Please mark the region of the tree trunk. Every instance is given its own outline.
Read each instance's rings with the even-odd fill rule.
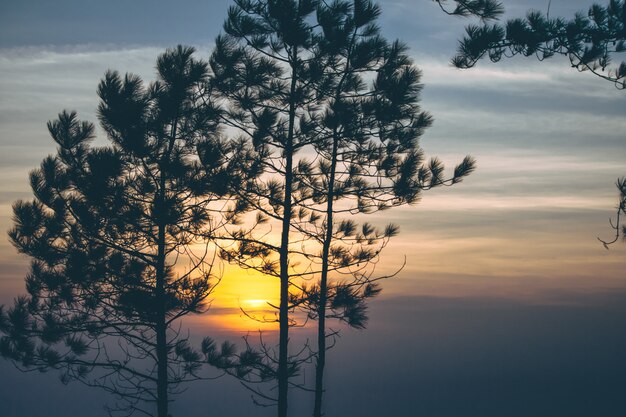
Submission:
[[[155,296],[157,304],[156,309],[156,318],[155,322],[156,338],[157,376],[157,417],[168,417],[168,358],[166,332],[165,313],[165,307],[164,303],[165,295],[165,227],[159,224],[158,237],[158,255],[156,273],[156,281]]]
[[[295,107],[294,96],[296,88],[296,79],[297,51],[293,50],[292,75],[290,93],[289,126],[287,141],[285,148],[285,190],[283,204],[283,215],[280,254],[280,296],[279,319],[279,353],[278,376],[278,417],[286,417],[288,406],[288,388],[289,372],[288,367],[289,317],[289,235],[292,212],[293,161],[293,147],[295,116]]]
[[[175,117],[172,124],[167,152],[161,162],[159,184],[158,200],[159,210],[157,221],[158,227],[157,245],[158,249],[156,271],[156,289],[155,287],[156,311],[155,327],[156,335],[157,382],[157,417],[168,417],[168,387],[169,383],[168,370],[168,352],[166,314],[166,300],[165,283],[166,270],[165,266],[166,254],[166,224],[163,218],[162,219],[166,197],[166,175],[164,171],[169,164],[169,159],[175,143],[176,137],[178,118]]]
[[[333,220],[334,185],[337,160],[338,144],[337,133],[334,132],[333,146],[332,150],[330,174],[328,185],[326,219],[326,232],[323,243],[322,254],[322,268],[320,280],[320,292],[318,308],[318,350],[316,367],[314,417],[322,417],[323,386],[323,382],[326,354],[326,343],[325,324],[328,284],[328,264],[329,252],[332,240]]]

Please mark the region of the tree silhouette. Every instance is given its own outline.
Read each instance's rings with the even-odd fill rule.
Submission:
[[[626,226],[620,226],[621,215],[626,215],[626,178],[619,178],[616,183],[616,187],[618,188],[619,192],[618,204],[616,210],[616,220],[615,224],[610,220],[611,227],[615,230],[615,235],[612,240],[606,241],[598,237],[598,240],[603,244],[606,249],[608,249],[610,245],[618,241],[620,237],[620,232],[623,237],[626,237]]]
[[[626,52],[626,2],[618,0],[612,0],[605,6],[593,4],[586,14],[578,12],[573,19],[553,18],[538,11],[529,11],[526,17],[509,20],[504,24],[484,24],[480,26],[472,25],[467,27],[465,37],[460,41],[457,54],[451,62],[459,68],[471,68],[482,58],[486,56],[492,61],[497,62],[503,57],[509,57],[517,55],[536,56],[540,61],[556,55],[564,55],[568,57],[572,66],[580,71],[589,71],[602,78],[612,82],[620,89],[626,88],[626,60],[611,68],[612,61],[618,54]],[[503,11],[502,5],[495,5],[491,9],[496,13],[483,14],[481,9],[461,8],[463,15],[475,15],[485,19],[496,19]]]
[[[47,127],[58,148],[56,155],[45,158],[40,167],[29,174],[35,200],[14,203],[14,227],[8,234],[18,250],[33,259],[26,281],[28,295],[19,298],[9,310],[0,309],[0,353],[26,370],[61,370],[64,382],[75,379],[115,394],[121,402],[109,410],[152,415],[155,403],[158,417],[167,417],[170,397],[181,383],[198,378],[200,355],[192,350],[178,323],[180,317],[205,311],[207,298],[219,278],[212,273],[213,252],[205,239],[197,237],[220,226],[221,217],[213,215],[211,203],[222,196],[230,168],[227,163],[210,152],[217,127],[215,110],[201,98],[208,75],[207,63],[192,58],[194,49],[180,46],[159,56],[156,66],[158,79],[146,87],[138,76],[108,71],[99,85],[98,119],[111,144],[99,147],[89,144],[95,136],[94,124],[79,121],[75,113],[63,112]]]
[[[549,12],[545,14],[537,11],[529,11],[525,19],[518,18],[507,21],[506,24],[495,24],[471,25],[466,28],[466,35],[459,43],[457,54],[452,60],[452,64],[459,68],[471,68],[482,58],[487,57],[493,62],[518,55],[533,56],[542,61],[555,55],[564,55],[568,57],[572,66],[580,71],[588,71],[605,80],[612,82],[620,90],[626,89],[626,60],[611,68],[612,60],[620,54],[626,53],[626,2],[618,0],[611,0],[607,6],[593,4],[586,13],[577,13],[573,19],[549,18]],[[472,6],[467,6],[467,2],[457,0],[459,13],[447,13],[465,16],[476,16],[484,20],[496,19],[505,11],[500,3],[494,0],[478,1]],[[621,233],[626,237],[626,228],[620,228],[620,218],[626,207],[626,186],[623,177],[616,182],[619,194],[615,225],[611,221],[611,226],[616,232],[614,239],[608,241],[598,238],[605,248],[618,241]],[[445,0],[435,0],[445,10]]]
[[[380,292],[371,268],[389,239],[398,231],[392,224],[380,232],[366,222],[359,227],[354,220],[336,216],[363,214],[418,201],[421,191],[439,185],[456,183],[473,169],[473,159],[467,158],[457,167],[454,178],[443,180],[443,165],[436,159],[425,162],[417,141],[432,119],[419,109],[419,74],[400,42],[389,42],[381,37],[375,22],[380,9],[367,0],[325,2],[311,1],[263,1],[239,0],[231,10],[224,26],[226,34],[219,37],[211,61],[215,102],[222,102],[222,119],[240,145],[240,169],[256,173],[240,184],[233,212],[252,211],[256,216],[239,216],[242,223],[219,238],[223,257],[229,261],[280,279],[280,303],[278,307],[279,339],[277,352],[262,342],[259,350],[249,346],[238,355],[230,347],[221,351],[207,338],[204,350],[208,360],[247,382],[277,380],[278,398],[251,387],[262,400],[278,402],[278,416],[287,416],[287,392],[303,361],[309,360],[308,347],[293,354],[289,347],[289,328],[307,321],[296,313],[303,310],[308,318],[318,320],[317,358],[315,415],[321,415],[326,342],[335,332],[327,333],[326,318],[336,318],[361,329],[366,322],[365,300]],[[224,351],[235,357],[224,361]],[[334,274],[338,280],[329,282],[329,274]]]
[[[299,306],[307,311],[308,317],[318,320],[314,417],[321,417],[327,344],[327,339],[336,336],[337,330],[327,331],[326,318],[337,319],[355,328],[364,328],[367,320],[365,301],[381,292],[376,282],[390,275],[375,276],[374,269],[382,250],[399,229],[391,223],[381,232],[365,222],[359,227],[351,217],[356,214],[367,214],[393,207],[417,202],[422,191],[441,185],[457,183],[474,169],[474,161],[468,157],[456,168],[454,178],[443,180],[443,166],[436,158],[425,163],[417,141],[433,119],[419,108],[420,73],[406,53],[406,47],[398,41],[391,43],[382,38],[376,24],[381,9],[370,1],[337,1],[328,6],[318,8],[317,17],[322,30],[315,56],[315,64],[325,68],[317,86],[317,101],[320,107],[306,123],[308,128],[302,133],[311,139],[318,163],[308,167],[302,186],[312,189],[312,201],[306,204],[306,212],[317,212],[323,222],[311,221],[307,230],[321,246],[320,252],[309,255],[319,267],[319,281],[311,287],[303,287],[303,303]],[[331,271],[335,280],[329,281]]]
[[[449,0],[432,0],[438,3],[439,7],[447,14],[464,17],[477,16],[484,20],[495,19],[505,11],[501,3],[496,0],[451,0],[455,4],[453,8],[449,8]]]
[[[313,29],[308,21],[316,7],[316,1],[267,1],[239,0],[229,10],[224,27],[226,34],[218,37],[210,62],[214,75],[213,83],[217,98],[224,101],[223,122],[238,132],[243,154],[248,155],[248,162],[241,166],[246,171],[259,171],[265,174],[241,185],[238,202],[232,211],[257,210],[257,215],[252,225],[230,231],[231,245],[222,248],[222,257],[245,268],[251,268],[280,279],[280,300],[278,308],[279,336],[278,357],[272,357],[274,351],[266,350],[269,364],[262,367],[261,380],[276,378],[278,386],[278,416],[286,416],[289,379],[298,373],[295,358],[289,356],[290,299],[292,280],[289,272],[295,260],[289,255],[296,252],[290,234],[294,217],[293,201],[301,199],[295,188],[297,167],[294,163],[295,155],[306,145],[300,141],[298,121],[312,94],[305,71],[313,42],[312,37]],[[274,226],[279,230],[278,243],[267,237]],[[203,349],[210,359],[213,350]],[[269,230],[262,228],[269,224]]]

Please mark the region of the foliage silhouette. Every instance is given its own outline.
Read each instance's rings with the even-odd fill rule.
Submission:
[[[457,68],[472,68],[480,59],[486,56],[492,61],[497,62],[503,57],[509,57],[517,55],[536,56],[540,61],[556,55],[564,55],[568,57],[572,66],[580,71],[590,71],[601,78],[613,82],[619,90],[626,88],[626,62],[622,62],[611,69],[612,59],[621,53],[626,52],[626,2],[618,0],[610,0],[607,6],[593,4],[586,14],[578,12],[573,19],[551,18],[548,13],[544,14],[538,11],[529,11],[525,19],[520,18],[509,20],[504,24],[484,24],[480,26],[472,25],[467,27],[465,37],[460,41],[458,51],[452,62]],[[495,13],[485,15],[481,10],[475,11],[468,8],[463,9],[463,15],[476,15],[484,19],[494,19],[504,12],[503,7],[493,7]]]
[[[391,224],[380,232],[366,222],[358,227],[354,219],[336,218],[342,214],[350,217],[418,201],[422,190],[457,183],[474,168],[474,161],[468,157],[456,168],[453,178],[443,179],[443,166],[437,158],[425,162],[417,141],[432,118],[419,108],[420,74],[406,54],[405,45],[383,39],[375,22],[380,8],[365,0],[324,2],[266,1],[239,1],[232,7],[210,62],[214,73],[213,88],[214,102],[221,102],[222,119],[248,159],[237,164],[244,171],[253,171],[249,181],[240,184],[235,212],[252,211],[256,216],[240,216],[241,225],[228,228],[230,235],[218,237],[223,259],[280,279],[280,299],[277,317],[280,335],[277,350],[262,342],[259,350],[252,347],[246,338],[246,349],[239,354],[230,348],[219,350],[211,339],[205,341],[206,360],[238,377],[267,404],[278,403],[278,416],[286,416],[288,387],[301,385],[293,382],[303,362],[316,357],[315,416],[321,416],[326,340],[337,333],[327,333],[326,318],[335,318],[362,329],[367,321],[365,300],[379,293],[373,269],[381,251],[398,229]],[[289,346],[289,327],[303,325],[308,318],[318,320],[317,350],[303,349],[292,355]],[[249,384],[275,380],[278,386],[277,398]],[[280,244],[275,243],[274,229],[280,232]],[[337,281],[329,281],[329,275],[334,274]]]
[[[207,298],[219,278],[212,273],[213,250],[200,234],[220,227],[221,217],[213,215],[211,203],[222,197],[230,168],[227,162],[210,153],[217,127],[217,113],[201,99],[208,74],[208,64],[192,57],[194,49],[180,46],[159,56],[156,64],[157,80],[146,87],[138,76],[108,71],[98,87],[98,119],[111,144],[100,147],[90,145],[95,135],[94,124],[79,121],[75,113],[63,112],[47,126],[58,147],[56,155],[47,157],[29,176],[35,199],[14,203],[14,226],[9,235],[16,248],[33,259],[26,281],[28,295],[17,299],[13,307],[0,310],[0,353],[27,370],[61,370],[64,382],[75,379],[115,394],[120,402],[109,411],[151,415],[155,404],[158,417],[168,417],[168,404],[182,382],[200,378],[200,354],[192,350],[178,323],[180,317],[205,311]]]
[[[496,0],[451,0],[457,4],[452,8],[449,7],[449,0],[432,0],[438,3],[439,7],[447,14],[464,17],[475,16],[485,20],[495,19],[505,11],[501,3]]]
[[[337,1],[328,6],[318,8],[318,22],[322,28],[316,58],[317,65],[327,67],[318,85],[318,101],[325,106],[309,124],[309,133],[319,163],[307,171],[306,183],[314,189],[313,201],[305,207],[322,215],[323,223],[311,222],[308,231],[321,244],[321,253],[315,263],[319,265],[319,282],[311,286],[303,285],[301,305],[311,318],[318,320],[314,417],[321,417],[327,339],[336,337],[337,330],[327,331],[326,318],[338,319],[355,328],[365,328],[367,320],[365,301],[381,292],[376,282],[390,275],[376,276],[374,270],[380,254],[390,238],[397,234],[399,228],[391,224],[381,231],[364,222],[359,228],[353,219],[340,217],[346,214],[368,213],[417,202],[422,191],[441,185],[457,183],[474,169],[474,161],[468,157],[456,168],[454,178],[443,180],[443,166],[436,158],[425,164],[417,140],[431,123],[431,117],[419,108],[420,73],[406,54],[406,47],[397,41],[390,43],[382,38],[376,24],[381,8],[369,1]],[[335,281],[328,281],[331,270],[335,277]]]
[[[620,237],[620,233],[623,238],[626,238],[626,226],[620,226],[621,215],[626,215],[626,178],[619,178],[616,183],[616,187],[618,188],[619,192],[618,204],[616,210],[616,220],[615,224],[609,219],[611,226],[615,231],[615,235],[613,239],[609,241],[606,241],[598,237],[598,240],[603,244],[606,249],[609,249],[609,245],[610,245],[618,241]]]
[[[515,19],[507,21],[505,25],[496,24],[488,25],[483,21],[497,18],[505,11],[500,3],[494,1],[492,5],[481,7],[476,3],[473,8],[467,6],[465,2],[454,0],[458,4],[459,13],[447,12],[451,14],[480,17],[483,22],[482,26],[470,25],[466,30],[466,36],[460,41],[457,54],[452,60],[452,64],[459,68],[471,68],[481,59],[486,56],[495,63],[503,57],[511,57],[516,55],[535,56],[542,61],[555,55],[567,55],[572,66],[580,71],[590,71],[602,79],[612,82],[620,90],[626,89],[626,60],[614,68],[609,68],[614,57],[626,52],[626,2],[619,0],[610,0],[608,5],[593,4],[586,14],[578,13],[570,20],[549,18],[549,12],[544,15],[537,11],[529,11],[525,19]],[[619,240],[620,232],[626,238],[626,228],[620,228],[620,216],[624,214],[626,203],[626,185],[623,177],[616,182],[619,194],[615,225],[611,220],[611,226],[616,232],[615,237],[609,241],[598,238],[605,248]],[[444,10],[445,1],[435,0]],[[495,11],[495,13],[485,13],[486,9]]]

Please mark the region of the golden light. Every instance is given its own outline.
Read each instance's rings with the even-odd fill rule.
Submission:
[[[279,305],[279,287],[277,278],[249,270],[244,270],[236,266],[226,265],[221,280],[210,297],[213,301],[210,309],[203,320],[208,327],[240,331],[272,330],[278,328],[276,321],[276,311],[270,305]]]
[[[248,299],[243,301],[243,304],[247,307],[257,309],[265,307],[268,307],[268,301],[264,299]]]

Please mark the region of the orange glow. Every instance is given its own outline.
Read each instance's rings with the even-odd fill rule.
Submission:
[[[264,299],[247,299],[249,300],[244,300],[243,303],[246,307],[256,309],[260,308],[265,307],[268,305],[268,301]]]
[[[210,298],[212,299],[211,308],[203,320],[211,327],[239,331],[272,330],[277,328],[276,317],[277,311],[270,306],[279,304],[279,283],[277,278],[249,270],[244,270],[236,266],[226,265],[220,282],[216,287]]]

